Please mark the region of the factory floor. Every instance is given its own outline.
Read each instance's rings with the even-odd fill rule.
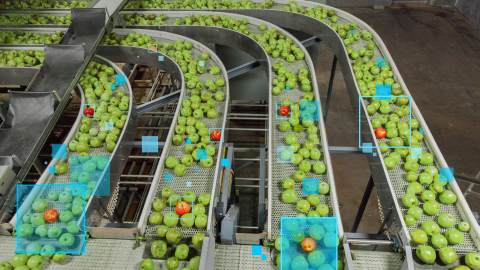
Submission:
[[[398,5],[377,11],[372,8],[345,8],[344,10],[366,22],[381,36],[427,124],[447,163],[457,173],[475,176],[480,169],[480,108],[480,32],[457,9],[445,9],[423,5]],[[331,154],[342,221],[345,232],[350,232],[370,176],[370,170],[365,156],[361,154]],[[358,121],[352,110],[340,67],[337,66],[326,126],[329,146],[358,146]],[[323,42],[319,53],[316,73],[322,100],[322,107],[324,107],[334,52]],[[240,189],[241,216],[240,225],[257,226],[256,207],[258,201],[255,189]],[[375,188],[374,188],[357,232],[368,233],[377,233],[381,225]],[[480,212],[480,200],[470,195],[466,198],[473,212]],[[240,177],[258,177],[258,166],[241,172]],[[465,181],[457,180],[463,192],[468,186]],[[259,155],[255,153],[248,156]]]

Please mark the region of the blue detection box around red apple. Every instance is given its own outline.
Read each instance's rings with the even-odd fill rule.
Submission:
[[[391,100],[392,96],[391,85],[386,85],[376,84],[376,90],[375,88],[376,93],[375,98],[377,100]]]
[[[296,263],[307,266],[306,270],[329,269],[337,269],[338,251],[338,217],[281,217],[281,223],[280,242],[275,244],[281,245],[281,260],[286,262],[280,264],[283,266],[279,269],[286,270],[288,269],[282,265],[286,265],[288,261],[301,259]],[[302,241],[307,238],[312,238],[316,244],[314,248],[308,252],[302,249]],[[319,267],[327,263],[332,267]],[[305,208],[310,206],[305,203]]]
[[[454,168],[452,167],[443,167],[439,168],[439,182],[454,182]]]
[[[303,178],[302,181],[302,195],[318,195],[319,193],[319,184],[320,182],[319,178]]]
[[[224,141],[224,129],[222,128],[209,128],[209,142],[212,143],[223,143]],[[211,140],[211,136],[213,131],[220,131],[221,133],[221,137],[219,141],[215,141]]]
[[[386,67],[386,58],[378,58],[376,59],[377,67],[383,68],[381,67]]]
[[[111,179],[110,164],[110,156],[70,156],[69,160],[70,170],[70,185],[84,185],[86,188],[86,192],[87,196],[110,196],[110,183]]]
[[[158,136],[142,136],[142,152],[147,153],[158,153]]]
[[[359,146],[362,150],[363,152],[363,148],[408,148],[408,149],[412,148],[410,145],[406,146],[393,146],[389,145],[385,146],[367,145],[361,141],[362,128],[362,114],[367,112],[361,109],[359,111],[358,121],[359,125]],[[411,96],[395,96],[395,98],[404,97],[408,98],[409,100],[409,119],[407,120],[399,120],[406,122],[411,123],[412,117],[411,100],[412,100]],[[363,108],[361,103],[364,97],[365,98],[374,98],[378,99],[377,96],[359,96],[359,108]],[[374,130],[371,126],[371,122],[368,117],[368,113],[367,116],[367,121],[370,123],[368,127],[371,128],[371,131],[373,135]],[[410,126],[410,131],[409,136],[411,139],[412,133],[411,125],[408,126]]]
[[[318,101],[302,101],[299,103],[300,107],[300,121],[319,121],[320,119],[320,102]]]
[[[277,146],[277,163],[293,163],[293,160],[292,160],[294,153],[294,146]]]
[[[85,213],[85,207],[86,189],[85,185],[66,185],[57,184],[53,185],[17,185],[17,218],[16,253],[19,254],[31,253],[35,250],[41,251],[42,256],[49,254],[60,253],[81,254],[86,252],[85,243],[86,238]],[[44,218],[45,213],[51,209],[56,209],[60,216],[52,223],[46,222]]]
[[[221,166],[224,167],[228,167],[230,164],[229,159],[221,159]]]
[[[185,198],[187,198],[191,201],[193,202],[193,196],[171,196],[169,197],[170,213],[170,218],[173,219],[178,219],[191,220],[195,218],[193,214],[192,214],[190,218],[186,218],[181,216],[179,218],[175,218],[171,216],[172,212],[172,210],[175,214],[176,211],[175,210],[176,205],[173,206],[173,209],[172,208],[172,198],[180,198],[180,201],[186,201]],[[188,205],[190,205],[191,209],[193,209],[194,205],[193,203],[192,203]]]
[[[93,104],[81,104],[81,105],[82,110],[81,108],[82,117],[88,117],[93,118],[95,115],[96,111],[95,106],[97,105]],[[88,106],[93,106],[94,112],[94,114],[92,115],[84,115],[84,110],[91,107]]]
[[[125,79],[126,81],[125,75],[115,75],[115,85],[125,85]]]
[[[286,103],[282,102],[277,102],[276,105],[276,119],[280,119],[287,120],[292,118],[292,115],[291,110],[288,115],[284,116],[280,114],[280,108],[283,106],[289,106],[290,111],[292,103],[290,102]]]
[[[203,160],[207,159],[207,150],[205,149],[197,149],[197,159],[199,160]]]
[[[157,53],[157,44],[149,44],[147,45],[148,51],[148,53]]]
[[[52,144],[52,158],[57,159],[62,159],[67,158],[67,145],[65,144]]]

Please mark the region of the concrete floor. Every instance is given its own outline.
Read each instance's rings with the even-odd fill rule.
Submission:
[[[477,136],[480,132],[479,118],[480,114],[480,32],[456,9],[446,10],[436,7],[399,5],[381,10],[370,8],[348,8],[344,10],[366,22],[381,36],[397,66],[406,84],[430,129],[449,166],[454,168],[455,173],[464,173],[473,177],[480,169],[480,141]],[[350,231],[361,201],[370,173],[366,158],[362,155],[331,154],[340,206],[342,221],[346,232]],[[351,108],[340,68],[337,64],[337,69],[326,127],[329,144],[333,146],[358,146],[358,123]],[[317,66],[317,78],[324,106],[333,58],[333,53],[326,44],[322,44]],[[378,213],[376,192],[374,188],[358,231],[366,233],[377,233],[381,225]],[[468,195],[467,200],[473,211],[480,211],[480,200]],[[464,181],[457,181],[464,191],[469,186]]]

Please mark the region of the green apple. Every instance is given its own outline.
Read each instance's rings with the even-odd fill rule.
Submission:
[[[475,269],[480,268],[480,256],[476,253],[468,253],[465,257],[465,262],[469,268]]]
[[[298,139],[296,135],[294,134],[291,134],[287,135],[286,139],[286,143],[289,145],[291,145],[298,142]]]
[[[405,162],[404,168],[409,172],[415,172],[417,171],[419,167],[418,163],[412,160]]]
[[[163,225],[162,225],[158,227],[156,232],[158,236],[164,238],[162,237],[166,237],[166,235],[169,229],[167,226]]]
[[[311,150],[310,153],[310,158],[313,160],[319,160],[321,156],[321,154],[320,150],[319,150],[315,148]]]
[[[442,203],[447,204],[452,204],[456,202],[457,201],[457,197],[453,192],[449,190],[446,190],[439,195],[439,199]]]
[[[440,209],[440,205],[438,202],[434,201],[428,201],[423,204],[423,208],[424,212],[430,215],[436,215],[439,213]]]
[[[22,254],[16,254],[12,259],[12,266],[14,267],[18,267],[26,264],[28,260],[28,255],[24,253]]]
[[[35,200],[32,205],[32,208],[34,211],[41,212],[45,211],[48,206],[48,204],[46,200],[40,198]]]
[[[49,192],[47,196],[49,200],[55,201],[57,200],[59,195],[57,191],[52,190],[52,191]]]
[[[429,185],[429,190],[435,193],[436,194],[441,194],[443,191],[443,186],[439,183],[433,183]]]
[[[436,248],[442,248],[446,246],[447,246],[448,242],[446,238],[441,234],[438,233],[431,236],[431,241],[432,245]]]
[[[59,202],[63,204],[65,204],[70,203],[73,199],[72,195],[68,192],[64,191],[59,194]]]
[[[435,193],[429,190],[423,190],[421,194],[421,198],[423,202],[430,201],[431,201],[435,200],[436,196]]]
[[[200,260],[200,256],[195,256],[197,257],[192,258],[189,263],[189,268],[191,268],[193,270],[199,270]]]
[[[435,260],[436,259],[436,255],[435,251],[432,247],[428,246],[421,246],[417,248],[416,253],[417,257],[426,263],[433,263]]]
[[[407,194],[402,197],[402,202],[405,207],[409,208],[418,205],[418,200],[415,195]]]
[[[194,246],[200,249],[202,248],[205,235],[204,233],[196,233],[192,238],[192,242]]]
[[[283,121],[283,122],[279,124],[279,130],[283,132],[285,132],[289,130],[290,130],[291,126],[289,122],[287,121]]]
[[[282,187],[285,189],[293,189],[295,186],[295,181],[293,179],[289,178],[284,178],[282,181]]]
[[[162,199],[156,199],[153,203],[152,205],[155,210],[157,211],[161,211],[165,209],[166,207],[166,202]]]
[[[180,230],[176,229],[171,229],[167,232],[166,236],[167,242],[172,245],[174,245],[178,243],[181,239],[182,238],[182,234]]]
[[[303,213],[307,213],[310,209],[310,203],[306,200],[302,200],[304,199],[297,201],[296,209],[301,212]]]
[[[9,262],[5,261],[1,261],[0,264],[0,270],[12,270],[13,267],[12,266]]]
[[[64,247],[69,247],[73,245],[75,240],[75,236],[70,233],[65,233],[61,235],[59,239],[59,244]]]
[[[428,236],[432,236],[432,235],[440,233],[440,228],[438,224],[431,220],[427,220],[422,223],[422,229],[427,235]]]
[[[61,235],[62,231],[61,227],[57,226],[59,225],[55,225],[51,227],[50,226],[47,233],[48,237],[49,238],[54,239],[52,238],[57,238]]]
[[[421,184],[417,182],[411,182],[407,187],[407,193],[410,194],[421,194],[423,190],[423,188]]]
[[[463,232],[468,232],[470,228],[470,224],[467,222],[463,221],[461,222],[457,225],[459,230]]]
[[[318,195],[308,195],[307,197],[307,201],[311,204],[309,205],[315,206],[319,204],[320,203],[320,199]]]
[[[428,241],[428,237],[426,232],[420,229],[416,229],[410,232],[410,236],[413,242],[418,245],[422,245],[426,243]]]
[[[175,257],[181,260],[186,259],[188,255],[189,249],[188,245],[184,244],[181,244],[176,247],[175,253]]]
[[[183,215],[180,220],[180,223],[182,227],[190,228],[191,227],[194,225],[195,217],[192,213],[187,213]]]
[[[327,205],[323,204],[319,204],[316,209],[316,210],[320,215],[322,217],[326,217],[329,213],[329,209]]]
[[[432,183],[433,181],[433,176],[431,174],[424,172],[419,175],[419,182],[423,185],[428,185]]]
[[[309,229],[309,233],[310,237],[317,241],[321,240],[325,235],[325,230],[321,225],[317,224],[313,224]]]
[[[152,259],[148,258],[147,258],[143,260],[140,265],[140,269],[143,270],[153,270],[154,268],[154,263]]]
[[[163,189],[162,188],[161,195],[162,197],[168,201],[170,196],[173,194],[173,190],[171,188],[167,187]]]
[[[275,247],[278,251],[287,250],[289,248],[290,244],[290,242],[288,240],[281,237],[278,237],[275,241]]]
[[[407,214],[412,216],[417,220],[421,218],[423,213],[423,210],[419,207],[417,206],[413,206],[408,209]]]
[[[297,201],[298,197],[297,191],[293,189],[286,189],[282,194],[282,198],[284,202],[289,203],[293,203]]]
[[[422,156],[419,163],[423,165],[428,165],[433,163],[433,156],[429,153],[422,153]],[[419,141],[421,141],[420,139]]]
[[[312,167],[310,162],[306,160],[302,160],[299,165],[299,169],[304,172],[306,173],[310,171]]]
[[[38,226],[35,230],[35,234],[39,235],[37,236],[43,237],[47,235],[48,230],[48,226],[45,224]]]
[[[79,229],[77,225],[77,221],[73,220],[71,221],[67,224],[66,229],[69,233],[74,234],[78,233],[79,231]]]
[[[163,220],[163,215],[159,212],[153,212],[153,213],[149,215],[149,223],[155,225],[160,225]]]
[[[66,259],[66,253],[56,253],[52,258],[52,259],[55,263],[59,263],[59,264],[64,262]]]
[[[463,233],[459,231],[456,229],[449,229],[446,233],[445,231],[445,236],[450,244],[459,244],[463,242],[464,242],[464,238]]]
[[[323,162],[319,161],[317,161],[313,166],[313,171],[317,174],[323,174],[325,172],[326,168],[325,164]]]
[[[45,221],[42,213],[34,213],[31,217],[30,222],[31,220],[32,225],[36,227],[46,223],[45,222]]]
[[[455,224],[455,218],[452,214],[448,213],[443,213],[438,216],[438,224],[444,228],[449,228],[454,226]]]
[[[27,245],[26,250],[28,252],[27,254],[28,256],[37,255],[40,253],[42,246],[39,242],[31,242],[31,243]]]
[[[198,198],[198,202],[203,205],[205,206],[209,205],[211,197],[212,196],[208,193],[205,193],[201,194]]]
[[[205,214],[205,206],[202,204],[198,204],[194,205],[194,206],[192,210],[192,213],[196,216],[198,216],[202,214]]]
[[[167,251],[167,245],[164,241],[160,240],[156,240],[158,241],[154,241],[151,245],[151,252],[154,257],[159,258],[163,257]]]
[[[195,226],[200,229],[202,229],[206,228],[208,220],[208,216],[205,214],[201,214],[195,218]]]
[[[179,164],[175,166],[174,171],[176,175],[182,177],[180,176],[184,176],[187,172],[187,167],[183,164]]]
[[[414,225],[416,220],[415,219],[413,216],[409,215],[405,215],[404,217],[404,221],[407,227],[408,226],[412,226]]]
[[[456,253],[452,248],[448,247],[444,247],[439,250],[439,256],[441,260],[444,264],[451,264],[455,263],[458,259],[458,257]]]
[[[73,219],[73,213],[70,211],[63,211],[59,216],[60,221],[67,223],[71,220]]]
[[[43,266],[44,262],[44,258],[42,256],[38,255],[32,255],[28,260],[26,265],[31,269],[34,268],[39,268]]]

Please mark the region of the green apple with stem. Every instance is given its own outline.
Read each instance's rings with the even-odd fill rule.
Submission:
[[[435,200],[436,196],[435,193],[429,190],[423,190],[421,194],[421,198],[423,202],[431,201]]]
[[[172,212],[168,212],[164,215],[164,219],[163,221],[165,225],[169,227],[173,227],[177,225],[179,221],[179,217],[176,213]]]
[[[444,228],[449,228],[454,226],[456,221],[454,216],[452,214],[448,213],[443,213],[439,215],[437,219],[438,220],[438,224]]]
[[[304,199],[297,201],[296,209],[301,212],[303,213],[307,213],[310,209],[310,203],[306,200],[302,200]]]
[[[459,244],[464,242],[464,238],[463,233],[459,231],[456,229],[449,229],[446,233],[445,231],[445,236],[450,244]]]
[[[456,253],[452,248],[448,247],[444,247],[439,250],[439,256],[441,261],[445,264],[451,264],[455,263],[458,259],[458,257]]]
[[[468,232],[470,228],[470,224],[467,222],[463,221],[461,222],[457,225],[459,230],[463,232]]]
[[[26,265],[26,264],[28,260],[28,255],[24,253],[22,254],[16,254],[12,259],[12,266],[16,268],[17,267],[24,265]]]
[[[295,186],[295,181],[293,179],[289,178],[284,178],[282,181],[282,187],[285,189],[293,189]]]
[[[469,268],[475,269],[480,268],[480,255],[476,253],[468,253],[465,257],[465,262]]]
[[[428,201],[423,204],[423,208],[424,212],[430,215],[436,215],[439,213],[440,209],[440,205],[438,202],[434,201]]]
[[[306,177],[306,175],[304,171],[300,170],[298,172],[297,170],[294,174],[294,178],[296,182],[302,182],[304,177],[305,179]]]
[[[151,252],[154,257],[159,258],[163,257],[167,251],[167,245],[164,241],[160,240],[156,240],[158,241],[154,241],[151,245]]]
[[[55,253],[53,257],[52,256],[52,260],[56,263],[60,263],[59,264],[64,262],[66,259],[66,253]]]
[[[198,198],[198,203],[199,203],[205,206],[209,205],[211,197],[212,196],[208,193],[205,193],[201,194]]]
[[[436,254],[434,249],[432,247],[428,246],[421,246],[417,248],[416,253],[419,259],[426,263],[432,263],[434,262],[436,258]]]
[[[319,204],[320,203],[320,199],[318,195],[308,195],[307,197],[307,201],[311,204],[309,205],[315,206]]]
[[[325,172],[326,168],[325,164],[321,161],[317,161],[313,166],[313,170],[315,173],[316,174],[323,174]]]
[[[418,205],[418,200],[415,195],[407,194],[402,197],[402,202],[405,207],[409,208]]]
[[[154,268],[154,263],[152,259],[148,258],[147,258],[143,260],[140,265],[140,269],[143,270],[153,270]]]
[[[447,204],[452,204],[456,202],[457,200],[457,196],[453,192],[449,190],[446,190],[440,194],[439,199],[442,203]]]
[[[152,205],[155,210],[160,212],[161,211],[165,209],[166,207],[166,202],[162,199],[156,199],[152,204]]]
[[[287,203],[293,203],[297,201],[298,199],[298,195],[296,190],[292,189],[286,189],[282,194],[282,200]]]
[[[13,268],[13,267],[9,262],[5,261],[1,261],[0,264],[0,270],[12,270]]]
[[[410,215],[405,215],[404,217],[404,221],[407,227],[408,226],[412,226],[414,225],[416,221],[414,217]]]
[[[448,242],[447,240],[442,234],[438,233],[431,236],[431,241],[432,245],[436,248],[442,248],[446,246],[447,246]]]
[[[327,205],[325,204],[319,204],[316,209],[316,210],[320,215],[322,217],[326,217],[328,215],[329,211],[329,209]]]
[[[440,229],[439,225],[435,222],[431,220],[427,220],[422,223],[422,229],[427,235],[428,236],[432,236],[432,235],[440,233]]]
[[[201,214],[195,218],[195,226],[200,229],[202,229],[206,228],[208,220],[208,216],[205,214]]]

